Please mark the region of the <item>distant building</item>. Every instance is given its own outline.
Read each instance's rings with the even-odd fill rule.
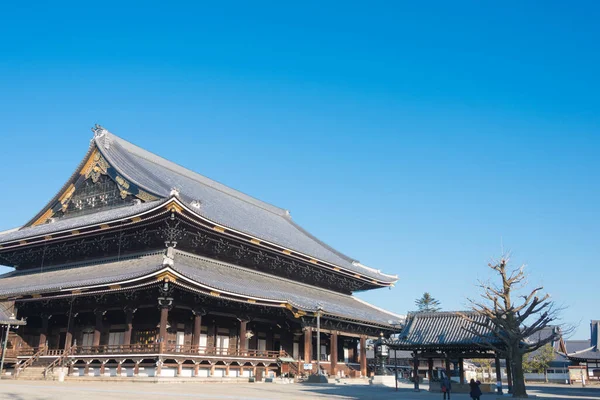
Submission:
[[[600,320],[592,320],[590,323],[590,341],[574,341],[572,348],[567,345],[568,352],[567,357],[574,365],[583,365],[587,371],[588,379],[596,379],[600,380]],[[587,343],[588,347],[584,347]]]

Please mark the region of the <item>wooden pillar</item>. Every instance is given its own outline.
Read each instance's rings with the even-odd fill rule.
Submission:
[[[512,394],[512,373],[511,362],[509,358],[508,358],[504,361],[506,361],[507,383],[507,390],[509,394]]]
[[[84,369],[84,376],[88,376],[89,374],[89,368],[91,361],[86,361]]]
[[[419,362],[418,353],[416,350],[413,354],[413,370],[414,390],[416,391],[420,391],[420,386],[419,388],[420,383],[419,372]]]
[[[210,375],[211,377],[215,375],[215,364],[213,364],[215,363],[211,364],[210,371]]]
[[[38,344],[38,348],[46,347],[47,336],[48,332],[48,328],[49,320],[50,316],[47,314],[42,314],[41,317],[42,321],[42,325]]]
[[[164,352],[166,348],[167,332],[167,327],[168,319],[169,307],[165,306],[160,306],[160,314],[159,333],[160,349],[160,353]]]
[[[122,368],[122,362],[124,361],[118,361],[117,364],[117,368],[116,372],[117,376],[121,376]]]
[[[67,331],[66,331],[64,348],[65,350],[69,349],[72,345],[73,340],[74,320],[72,313],[70,313],[68,317],[67,326]]]
[[[459,358],[459,381],[461,385],[465,383],[464,374],[464,360],[463,358]]]
[[[178,362],[177,369],[177,376],[181,376],[182,374],[183,364],[182,362]]]
[[[194,365],[193,376],[196,377],[199,375],[199,369],[200,365],[199,363],[195,363]]]
[[[448,378],[449,380],[451,377],[450,360],[448,353],[447,355],[446,353],[445,358],[445,369],[446,375]]]
[[[101,377],[103,374],[104,376],[105,370],[106,361],[102,361],[101,364],[100,369],[100,373]]]
[[[367,376],[367,369],[366,340],[366,336],[362,335],[364,336],[360,336],[360,371],[362,376],[365,377]]]
[[[502,377],[501,370],[500,359],[496,354],[495,361],[496,380],[497,382],[498,394],[502,395]]]
[[[202,319],[202,315],[203,314],[198,311],[194,311],[194,321],[192,337],[192,347],[193,349],[197,348],[199,352],[200,349],[198,347],[200,342],[201,328]]]
[[[311,363],[312,361],[312,328],[310,327],[306,327],[304,331],[304,359],[305,363]]]
[[[93,338],[93,346],[99,346],[100,344],[101,335],[103,328],[103,317],[106,311],[102,311],[99,310],[95,311],[95,317],[96,317],[94,333]]]
[[[230,364],[228,363],[226,364],[225,373],[225,377],[229,377],[230,369]]]
[[[155,376],[158,377],[161,375],[162,369],[162,360],[158,360],[156,364],[156,369]]]
[[[247,349],[246,348],[246,342],[247,324],[247,320],[240,320],[239,323],[240,324],[239,329],[239,354],[240,356],[244,356]]]
[[[431,383],[431,381],[433,378],[433,369],[434,363],[432,358],[428,358],[428,379],[429,379]]]
[[[124,337],[123,344],[128,347],[131,343],[132,330],[133,310],[129,308],[128,307],[125,311],[126,315],[126,329],[124,333]]]
[[[134,376],[138,376],[139,374],[139,363],[140,365],[141,361],[136,361],[135,363],[134,370],[133,372]]]
[[[334,376],[335,376],[337,372],[336,367],[337,369],[338,353],[338,334],[337,332],[333,332],[330,337],[330,348],[331,346],[330,355],[330,374]]]

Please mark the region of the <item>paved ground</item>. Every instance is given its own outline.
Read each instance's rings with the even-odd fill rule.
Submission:
[[[423,392],[415,393],[408,387],[401,388],[398,393],[393,388],[379,387],[371,387],[363,385],[261,384],[232,384],[208,383],[165,384],[110,382],[66,382],[22,381],[2,380],[0,384],[0,399],[21,400],[98,400],[134,399],[145,400],[171,399],[175,400],[192,399],[236,399],[253,400],[338,399],[362,399],[385,400],[389,399],[418,400],[441,399],[441,394]],[[585,388],[562,386],[549,386],[531,387],[530,394],[537,394],[540,398],[572,400],[577,399],[600,399],[600,387]],[[451,397],[455,400],[471,400],[467,394],[455,394]],[[497,395],[483,395],[482,400],[496,400]]]

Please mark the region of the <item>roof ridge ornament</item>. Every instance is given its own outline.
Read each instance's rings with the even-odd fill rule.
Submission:
[[[170,193],[170,197],[174,197],[179,198],[180,194],[180,190],[178,188],[174,187],[172,187]]]
[[[172,267],[174,264],[174,247],[170,246],[167,249],[166,253],[163,257],[163,266],[168,267]]]
[[[108,135],[105,135],[110,132],[102,126],[98,124],[95,124],[91,129],[94,134],[94,138],[93,140],[104,138],[103,142],[105,149],[109,150],[110,146],[110,141]]]

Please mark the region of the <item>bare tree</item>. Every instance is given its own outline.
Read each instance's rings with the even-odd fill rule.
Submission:
[[[540,331],[558,319],[561,309],[556,307],[548,294],[542,294],[543,287],[538,287],[524,293],[526,276],[524,272],[524,266],[508,271],[509,256],[504,256],[499,260],[490,263],[489,267],[501,277],[501,284],[494,284],[487,282],[480,282],[479,286],[482,290],[481,296],[484,301],[477,301],[469,299],[472,309],[479,314],[485,317],[485,322],[477,321],[463,314],[471,323],[472,328],[468,330],[480,338],[483,346],[495,351],[499,355],[510,360],[513,376],[513,397],[527,397],[524,377],[523,364],[524,355],[558,339],[558,330],[552,330],[551,334],[543,338],[538,335],[538,339],[532,339],[535,333]]]

